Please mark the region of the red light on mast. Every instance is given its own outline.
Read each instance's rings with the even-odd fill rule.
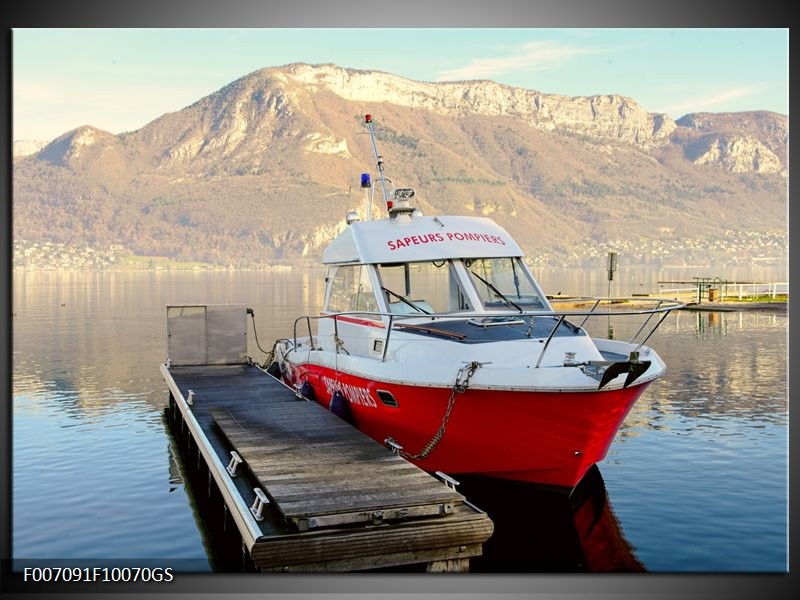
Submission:
[[[366,114],[368,115],[365,115],[365,121],[366,123],[370,123],[372,122],[372,118],[370,114]]]

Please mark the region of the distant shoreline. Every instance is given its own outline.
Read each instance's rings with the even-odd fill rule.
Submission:
[[[150,267],[88,268],[32,268],[16,266],[12,268],[12,273],[40,273],[44,272],[51,273],[114,273],[137,272],[286,272],[304,269],[321,269],[325,266],[315,263],[307,264],[280,264],[258,267],[226,267],[222,266]]]

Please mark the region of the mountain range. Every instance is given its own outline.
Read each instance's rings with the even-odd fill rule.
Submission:
[[[482,81],[423,83],[381,72],[353,70],[333,65],[294,64],[258,70],[178,111],[166,114],[135,131],[115,135],[86,124],[62,135],[33,153],[13,159],[13,234],[16,241],[96,248],[119,245],[136,254],[235,267],[258,267],[321,257],[323,247],[343,228],[346,212],[365,207],[359,183],[362,171],[376,175],[372,146],[364,125],[364,114],[372,114],[386,174],[397,187],[415,187],[419,208],[426,214],[487,215],[509,230],[535,264],[574,264],[614,250],[629,254],[629,264],[785,257],[788,218],[788,116],[765,111],[687,114],[676,121],[665,114],[650,113],[633,99],[617,95],[569,97]]]

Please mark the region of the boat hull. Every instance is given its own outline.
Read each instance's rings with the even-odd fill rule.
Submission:
[[[441,471],[453,476],[467,473],[569,488],[573,488],[593,465],[602,460],[627,414],[648,385],[649,381],[619,389],[583,391],[511,391],[470,387],[465,392],[454,392],[452,387],[425,386],[385,381],[312,363],[295,363],[287,361],[281,367],[285,383],[299,390],[305,383],[306,396],[347,419],[360,430],[381,444],[390,439],[402,446],[402,455],[428,472]],[[434,437],[441,428],[443,433],[437,443]],[[331,402],[337,391],[342,392]]]

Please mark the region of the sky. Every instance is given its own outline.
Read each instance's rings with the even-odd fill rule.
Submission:
[[[88,124],[113,133],[137,130],[165,113],[177,111],[258,69],[297,62],[334,64],[348,68],[382,71],[418,81],[489,79],[507,85],[567,96],[618,94],[632,98],[650,112],[665,113],[676,119],[687,113],[767,110],[789,115],[789,29],[719,28],[715,29],[619,28],[591,29],[496,28],[490,29],[167,29],[22,29],[12,30],[12,83],[13,139],[49,141],[77,127]]]

